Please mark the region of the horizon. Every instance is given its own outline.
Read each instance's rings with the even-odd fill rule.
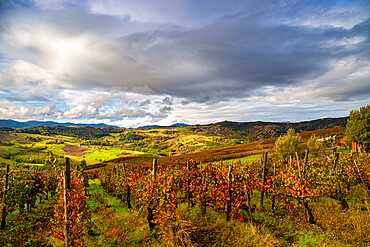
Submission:
[[[152,125],[169,126],[176,123],[183,123],[191,125],[216,123],[224,121],[241,122],[288,122],[292,123],[348,116],[350,111],[370,103],[370,1],[327,1],[323,2],[295,1],[274,2],[253,0],[245,1],[203,1],[187,0],[171,1],[167,0],[149,1],[103,1],[89,0],[78,2],[67,0],[9,0],[0,2],[0,120],[10,119],[23,122],[30,121],[46,121],[96,124],[100,123],[128,128]]]
[[[139,125],[136,127],[117,126],[113,125],[108,125],[108,126],[121,128],[132,129],[138,129],[144,127],[152,126],[167,127],[171,127],[172,125],[181,124],[185,124],[189,126],[205,125],[209,125],[216,124],[224,122],[247,123],[255,123],[259,122],[266,123],[280,123],[278,124],[287,123],[295,124],[298,123],[309,122],[318,120],[329,119],[347,118],[350,116],[346,116],[342,117],[327,117],[315,119],[305,120],[293,122],[285,121],[287,122],[267,121],[259,121],[261,120],[253,121],[235,121],[225,120],[216,122],[212,122],[200,124],[198,123],[193,124],[179,123],[181,122],[174,123],[170,125],[158,125],[154,124],[150,125]],[[72,121],[68,121],[62,122],[50,120],[30,120],[20,121],[12,119],[0,119],[0,121],[14,121],[22,123],[33,122],[31,121],[40,122],[51,122],[65,124],[74,124],[79,125],[77,124],[84,125],[93,125],[106,124],[102,122],[98,123],[80,122],[77,123]]]

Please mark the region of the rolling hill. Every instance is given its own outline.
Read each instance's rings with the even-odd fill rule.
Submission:
[[[254,141],[262,141],[269,138],[278,137],[286,134],[289,128],[293,128],[296,133],[339,127],[345,127],[347,122],[348,117],[344,117],[340,118],[326,118],[308,121],[293,123],[265,122],[257,121],[259,122],[235,122],[227,121],[205,125],[200,125],[185,127],[189,130],[201,134],[213,136],[221,136],[229,138],[234,138],[247,140],[251,142]]]

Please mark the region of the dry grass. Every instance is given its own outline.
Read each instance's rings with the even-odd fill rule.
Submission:
[[[354,205],[350,205],[350,209],[346,210],[341,210],[340,203],[330,199],[328,199],[325,203],[321,203],[315,206],[314,211],[319,225],[326,229],[328,234],[333,241],[338,241],[343,244],[347,244],[353,246],[370,246],[370,213],[364,206]]]
[[[168,244],[168,245],[173,247],[178,246],[186,246],[191,247],[189,246],[194,246],[191,242],[190,236],[194,228],[190,221],[180,220],[177,221],[178,226],[176,227],[166,227],[162,229],[163,234],[162,239],[163,242]]]

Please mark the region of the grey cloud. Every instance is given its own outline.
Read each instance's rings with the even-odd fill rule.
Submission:
[[[114,114],[116,115],[123,118],[127,119],[134,118],[142,118],[150,115],[150,113],[148,113],[142,110],[138,109],[133,109],[121,108]]]
[[[130,35],[122,38],[122,45],[134,50],[148,47],[144,54],[154,59],[157,64],[166,68],[170,71],[179,64],[191,61],[196,66],[203,66],[204,70],[199,73],[190,73],[184,76],[163,72],[161,83],[154,82],[150,85],[154,92],[189,98],[198,102],[202,102],[212,99],[220,99],[232,97],[242,97],[250,95],[256,90],[265,86],[283,86],[296,85],[302,82],[316,78],[330,71],[332,60],[345,59],[349,56],[359,59],[369,59],[369,49],[364,49],[369,46],[368,20],[356,26],[350,30],[332,27],[306,27],[282,25],[261,26],[254,23],[246,16],[243,20],[230,18],[221,22],[194,30],[164,30]],[[348,46],[336,46],[334,43],[349,39],[362,38],[361,43]],[[335,80],[322,83],[335,84]]]
[[[162,102],[167,105],[172,105],[173,103],[173,99],[170,97],[166,97],[162,100]]]
[[[160,108],[159,112],[163,113],[167,113],[171,112],[172,108],[168,106],[163,106],[165,107]]]
[[[150,115],[151,121],[153,122],[157,122],[167,118],[169,114],[167,112],[163,113],[165,112],[157,112],[155,113]]]
[[[101,95],[97,95],[94,99],[94,105],[92,105],[96,108],[99,108],[104,105],[108,103],[112,100],[112,97],[109,95],[99,94]]]
[[[31,96],[27,96],[25,97],[19,96],[15,96],[3,97],[6,99],[10,101],[19,102],[41,102],[45,103],[46,102],[50,102],[51,100],[47,97],[40,95],[35,95]]]
[[[145,106],[150,104],[152,102],[150,101],[152,100],[148,99],[146,100],[142,102],[141,102],[139,106]]]

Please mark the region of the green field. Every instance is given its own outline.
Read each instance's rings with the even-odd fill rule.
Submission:
[[[249,162],[259,160],[261,159],[261,154],[257,154],[259,155],[252,155],[244,157],[237,159],[235,159],[223,161],[224,164],[231,164],[229,165],[239,163],[239,161],[243,164]]]

